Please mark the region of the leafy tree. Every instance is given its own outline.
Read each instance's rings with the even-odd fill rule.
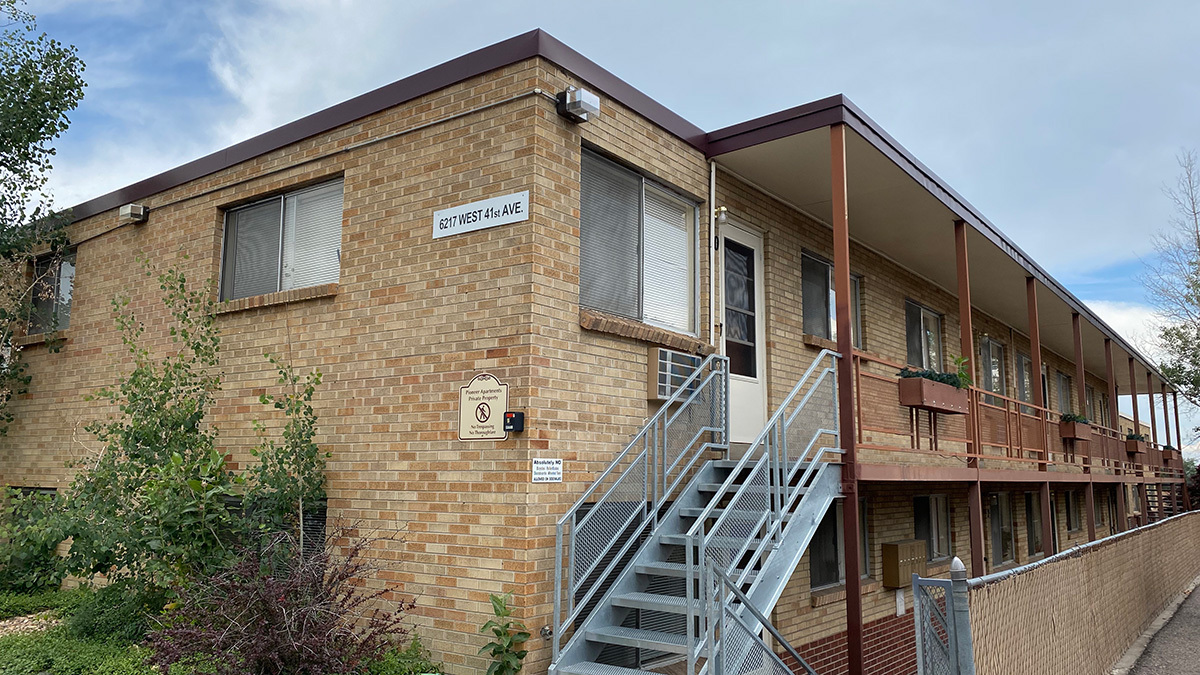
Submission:
[[[300,544],[304,545],[304,521],[306,513],[325,498],[324,459],[330,455],[321,451],[315,441],[317,417],[311,403],[317,387],[321,382],[321,372],[313,371],[302,380],[291,367],[273,356],[266,356],[279,372],[278,383],[290,390],[282,395],[260,394],[260,402],[282,411],[286,418],[281,444],[266,436],[253,454],[260,461],[247,471],[250,486],[245,497],[246,513],[258,522],[260,528],[279,531],[297,527]]]
[[[157,276],[164,302],[174,320],[169,330],[173,348],[165,357],[155,358],[144,344],[144,326],[129,309],[128,297],[113,300],[114,317],[134,367],[116,386],[99,389],[91,398],[110,402],[121,414],[87,425],[104,447],[75,478],[67,495],[73,542],[68,561],[74,572],[85,575],[98,571],[163,588],[176,580],[200,574],[227,560],[240,522],[231,504],[236,499],[236,478],[227,471],[223,455],[216,447],[216,431],[203,419],[220,385],[219,359],[219,332],[214,319],[215,296],[212,281],[198,289],[189,289],[185,275],[175,268]]]
[[[82,63],[73,47],[63,45],[44,34],[37,34],[34,17],[21,9],[19,0],[0,0],[0,435],[14,419],[8,405],[15,396],[25,392],[30,380],[16,338],[24,333],[37,300],[45,300],[57,278],[62,255],[68,243],[65,233],[66,216],[49,209],[50,198],[45,188],[55,151],[52,142],[68,127],[67,113],[74,109],[83,96]],[[55,315],[45,322],[51,331],[57,327]],[[52,350],[58,345],[51,339]]]

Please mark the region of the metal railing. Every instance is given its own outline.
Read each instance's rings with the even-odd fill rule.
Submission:
[[[698,579],[702,588],[712,586],[711,580],[700,578],[710,566],[730,578],[741,588],[754,568],[781,541],[786,517],[796,505],[830,448],[839,448],[836,369],[838,354],[824,349],[817,356],[689,530],[686,551],[689,580]],[[717,647],[714,627],[705,615],[694,615],[693,583],[687,583],[688,626],[688,674],[696,673],[701,650],[711,652]],[[709,525],[715,509],[729,497],[720,515]],[[797,481],[797,471],[804,472]]]
[[[705,605],[709,625],[714,631],[713,644],[717,646],[711,662],[715,667],[714,675],[793,675],[798,671],[786,664],[773,649],[764,642],[755,625],[748,623],[736,609],[739,605],[745,608],[760,626],[770,633],[778,645],[784,648],[803,672],[809,675],[817,675],[813,669],[727,575],[710,561],[707,567],[707,577],[713,585],[705,587],[706,594]]]
[[[609,581],[622,571],[623,562],[658,527],[661,508],[676,495],[699,462],[712,449],[728,449],[728,359],[712,354],[685,380],[557,523],[553,642],[553,660],[558,660],[564,635],[602,599]]]

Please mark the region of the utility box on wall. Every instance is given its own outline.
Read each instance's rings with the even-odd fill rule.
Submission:
[[[914,539],[882,543],[882,585],[887,588],[906,588],[912,585],[912,574],[924,575],[926,571],[926,564],[927,544],[925,540]]]

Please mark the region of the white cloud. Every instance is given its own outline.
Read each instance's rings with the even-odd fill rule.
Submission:
[[[1156,346],[1157,327],[1162,324],[1162,319],[1151,306],[1139,303],[1104,300],[1085,300],[1086,304],[1092,309],[1111,327],[1126,339],[1146,357],[1156,361],[1160,353]]]

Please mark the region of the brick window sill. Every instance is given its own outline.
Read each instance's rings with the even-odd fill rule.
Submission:
[[[846,600],[846,589],[844,584],[811,591],[810,596],[812,607],[819,607]],[[882,582],[871,578],[863,578],[861,585],[861,595],[866,595],[882,588]]]
[[[243,311],[251,309],[299,302],[318,298],[331,297],[338,295],[338,283],[331,283],[322,285],[284,291],[226,301],[218,304],[215,314],[219,315]]]
[[[928,561],[926,565],[926,571],[924,576],[931,577],[948,573],[952,562],[952,558],[947,559],[939,559],[935,561]]]
[[[715,348],[700,339],[642,323],[638,321],[593,310],[580,308],[580,324],[582,328],[592,331],[611,334],[655,344],[690,353],[705,355],[715,352]]]
[[[13,344],[18,347],[25,347],[45,344],[51,336],[60,341],[61,344],[65,344],[68,336],[65,330],[52,333],[39,333],[31,334],[14,338]]]

